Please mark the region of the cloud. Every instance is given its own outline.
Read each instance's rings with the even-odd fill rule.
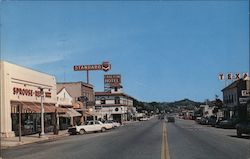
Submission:
[[[141,87],[148,87],[143,83],[138,81],[134,82],[137,83],[135,84]]]
[[[19,64],[24,66],[33,67],[33,66],[47,64],[60,61],[63,60],[63,56],[61,56],[57,54],[50,54],[46,53],[48,54],[37,54],[26,56],[28,55],[22,56],[13,56],[14,54],[11,56],[6,57],[4,60],[9,60],[11,62]]]

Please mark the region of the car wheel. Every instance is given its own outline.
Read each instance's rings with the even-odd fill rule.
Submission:
[[[238,128],[237,130],[237,136],[240,137],[242,136],[242,134]]]
[[[101,128],[101,132],[105,132],[107,130],[104,128],[105,127]]]
[[[82,128],[79,132],[79,134],[83,135],[85,132]]]

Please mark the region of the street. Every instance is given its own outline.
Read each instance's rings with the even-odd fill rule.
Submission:
[[[250,137],[246,136],[239,138],[235,137],[235,129],[220,129],[199,125],[192,121],[188,120],[176,119],[176,123],[168,123],[163,120],[161,121],[154,118],[148,121],[137,122],[103,133],[97,133],[71,136],[55,141],[25,145],[3,150],[3,158],[12,159],[12,158],[23,159],[53,159],[57,158],[64,159],[74,158],[89,159],[170,159],[168,158],[175,159],[248,159],[250,156]]]

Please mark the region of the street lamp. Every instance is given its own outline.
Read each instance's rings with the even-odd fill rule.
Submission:
[[[44,107],[43,102],[44,92],[44,88],[39,87],[40,91],[41,101],[41,131],[40,136],[43,137],[45,135],[44,130]]]

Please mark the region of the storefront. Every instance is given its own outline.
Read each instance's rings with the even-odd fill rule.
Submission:
[[[19,127],[19,113],[21,113],[21,126],[22,134],[24,135],[36,133],[41,130],[41,100],[43,101],[44,109],[44,116],[45,132],[53,131],[53,128],[57,122],[57,113],[65,113],[65,109],[55,107],[57,101],[56,96],[56,84],[55,77],[47,74],[36,71],[3,61],[1,61],[0,66],[1,80],[0,85],[1,83],[1,103],[0,107],[1,117],[1,137],[11,137],[18,133]],[[41,96],[41,90],[45,93]]]

